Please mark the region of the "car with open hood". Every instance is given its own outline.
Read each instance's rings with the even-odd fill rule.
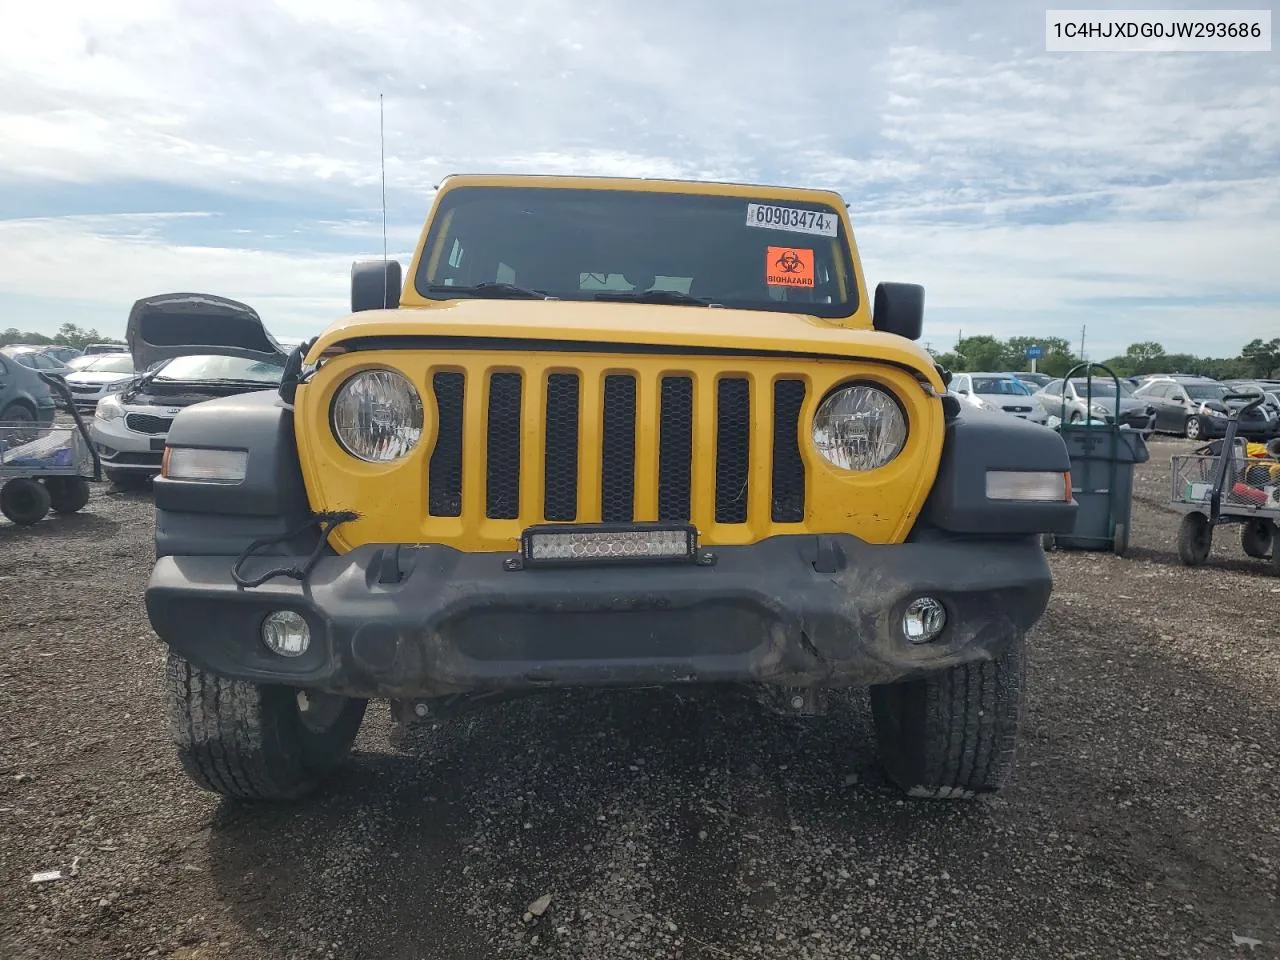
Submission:
[[[120,487],[140,487],[161,470],[167,434],[175,416],[182,410],[200,402],[278,387],[284,367],[286,351],[262,330],[263,352],[251,357],[229,355],[220,345],[208,350],[198,342],[176,344],[145,342],[131,335],[127,366],[142,372],[125,377],[95,400],[91,434],[107,478]],[[134,305],[129,320],[129,330],[179,317],[188,323],[187,332],[198,333],[200,323],[233,322],[240,319],[262,326],[256,311],[244,303],[208,294],[178,293],[145,298]],[[110,366],[124,368],[123,361],[115,361]],[[69,379],[78,383],[84,372]]]
[[[869,687],[877,737],[889,777],[911,796],[960,799],[997,791],[1009,776],[1023,707],[1026,634],[1043,614],[1053,585],[1039,534],[1071,532],[1075,519],[1068,453],[1060,434],[1016,417],[961,404],[922,345],[923,288],[884,281],[868,289],[844,200],[834,191],[672,180],[543,176],[449,176],[439,186],[406,275],[394,259],[353,265],[350,311],[290,353],[279,388],[212,399],[181,409],[169,429],[155,488],[157,558],[145,592],[149,620],[167,651],[167,682],[178,758],[197,785],[235,799],[285,799],[309,792],[348,755],[370,699],[389,700],[397,726],[438,721],[501,699],[567,687],[732,687],[792,717],[822,714],[832,689]],[[275,363],[278,346],[251,311],[180,302],[137,311],[128,336],[135,354],[187,349]]]

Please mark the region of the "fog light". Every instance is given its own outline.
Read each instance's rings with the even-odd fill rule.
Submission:
[[[302,655],[308,649],[310,640],[309,628],[304,618],[296,612],[284,610],[270,613],[264,620],[261,629],[263,643],[273,652],[284,657],[294,657]]]
[[[905,636],[913,643],[927,643],[937,638],[945,627],[946,619],[946,610],[941,602],[931,597],[920,597],[911,602],[904,613],[902,626]]]

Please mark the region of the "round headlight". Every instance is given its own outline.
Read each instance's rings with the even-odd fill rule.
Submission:
[[[394,371],[384,369],[361,372],[348,379],[337,392],[332,405],[331,416],[334,435],[346,452],[359,459],[369,462],[390,462],[401,458],[411,452],[421,439],[424,420],[422,399],[408,378]]]
[[[907,435],[907,423],[902,409],[891,394],[873,386],[859,384],[841,388],[831,393],[820,405],[815,417],[812,431],[813,441],[819,453],[830,463],[847,470],[864,471],[875,469],[888,463],[902,451]]]

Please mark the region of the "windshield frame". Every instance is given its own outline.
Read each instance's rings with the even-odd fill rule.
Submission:
[[[756,231],[745,224],[749,204],[795,208],[833,216],[836,222],[836,236],[799,232],[789,233],[798,249],[804,240],[834,245],[830,260],[832,295],[845,298],[832,303],[774,300],[736,300],[722,303],[718,296],[709,296],[709,301],[725,308],[789,313],[832,319],[850,319],[861,309],[861,277],[856,264],[856,248],[841,206],[831,200],[808,196],[802,199],[782,198],[765,186],[741,193],[698,190],[651,190],[611,187],[590,187],[576,183],[569,185],[459,185],[442,192],[431,215],[430,226],[422,242],[412,280],[413,292],[428,304],[477,298],[466,293],[443,293],[439,266],[451,253],[445,249],[457,207],[476,197],[484,197],[501,190],[518,210],[520,202],[546,198],[584,201],[601,197],[656,204],[681,202],[740,205],[744,230]],[[587,288],[572,291],[548,289],[544,292],[553,300],[572,302],[619,302],[597,299],[595,295],[609,290]],[[704,304],[667,302],[662,305],[704,309]],[[765,229],[761,233],[773,246],[773,236]],[[518,276],[513,282],[524,286]]]

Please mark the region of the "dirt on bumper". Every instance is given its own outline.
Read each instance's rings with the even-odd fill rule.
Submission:
[[[163,557],[155,564],[146,593],[148,615],[160,638],[198,666],[230,676],[373,697],[431,696],[470,691],[573,685],[593,686],[698,682],[757,682],[804,686],[849,686],[902,680],[926,671],[994,656],[1036,622],[1048,602],[1052,579],[1037,540],[1027,537],[998,541],[942,541],[880,546],[846,536],[784,536],[748,546],[717,548],[715,564],[510,570],[501,554],[465,554],[444,546],[401,547],[396,565],[387,549],[372,545],[321,560],[304,583],[281,577],[249,590],[234,585],[231,557]],[[260,639],[262,619],[275,610],[293,610],[307,619],[312,641],[303,655],[286,659],[269,651]],[[902,632],[902,616],[912,599],[932,596],[946,605],[947,625],[931,643],[912,644]],[[250,561],[242,571],[250,577],[280,563],[278,557]]]

